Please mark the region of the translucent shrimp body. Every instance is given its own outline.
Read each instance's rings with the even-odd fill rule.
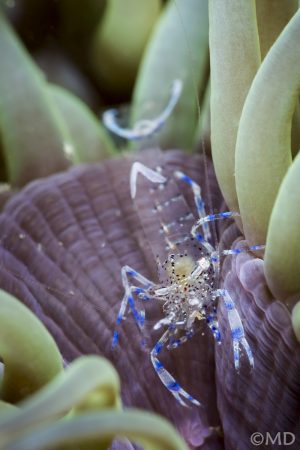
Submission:
[[[182,405],[193,404],[199,406],[200,402],[185,391],[163,365],[159,358],[162,349],[173,350],[193,337],[202,322],[206,322],[217,343],[221,343],[222,339],[217,318],[217,299],[223,301],[226,309],[232,338],[234,365],[237,371],[240,365],[240,354],[243,349],[252,368],[254,364],[254,358],[249,344],[246,338],[242,322],[233,300],[227,290],[217,288],[220,256],[263,249],[263,246],[255,246],[242,249],[225,250],[220,253],[211,243],[210,222],[232,218],[236,213],[228,212],[206,215],[204,203],[201,194],[200,186],[188,176],[179,171],[175,171],[172,177],[165,177],[160,170],[153,170],[136,161],[132,167],[130,179],[131,195],[137,209],[144,208],[147,215],[147,227],[144,234],[151,239],[151,247],[156,257],[158,266],[159,282],[153,282],[127,265],[122,268],[122,279],[125,293],[122,301],[113,338],[113,347],[117,346],[119,335],[118,328],[128,311],[131,311],[139,329],[142,330],[145,322],[145,311],[143,307],[143,299],[161,303],[162,316],[154,326],[155,330],[163,329],[163,333],[151,351],[150,356],[154,369],[163,384]],[[145,208],[145,199],[138,199],[137,192],[138,180],[140,176],[150,185],[155,186],[152,191],[154,206],[151,211]],[[177,186],[185,182],[191,189],[198,217],[193,216]],[[165,245],[161,245],[163,240],[155,239],[158,221]],[[166,200],[166,191],[172,188],[173,196]],[[174,216],[174,207],[176,211],[176,222],[169,219]]]

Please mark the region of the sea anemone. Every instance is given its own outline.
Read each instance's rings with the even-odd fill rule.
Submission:
[[[35,22],[41,11],[26,20],[30,2],[13,15],[10,4],[0,16],[0,128],[2,153],[0,235],[0,349],[4,368],[0,422],[0,447],[4,449],[85,448],[133,449],[130,441],[111,441],[115,437],[125,436],[145,448],[176,449],[248,449],[257,446],[298,448],[300,443],[299,320],[299,184],[299,47],[300,14],[296,0],[280,6],[271,1],[171,0],[165,3],[147,0],[148,14],[135,15],[136,1],[127,0],[132,16],[132,36],[120,19],[125,1],[109,0],[100,7],[89,0],[84,11],[68,0],[50,8],[59,25],[50,49]],[[178,169],[200,185],[208,214],[235,210],[235,220],[213,222],[213,239],[221,255],[223,249],[235,249],[235,253],[222,258],[219,285],[230,293],[242,320],[245,334],[254,355],[253,370],[242,356],[239,371],[235,370],[231,335],[225,303],[219,298],[218,317],[222,345],[217,345],[205,324],[194,337],[179,348],[162,353],[163,364],[191,395],[201,401],[201,407],[183,408],[163,386],[152,367],[149,355],[154,336],[153,323],[162,314],[157,305],[147,304],[144,341],[130,315],[119,330],[119,348],[112,349],[112,340],[123,291],[121,268],[128,265],[150,279],[157,280],[157,262],[150,245],[165,245],[160,221],[155,222],[150,211],[142,220],[130,193],[130,171],[135,160],[171,178]],[[132,143],[110,134],[91,111],[110,110],[116,134],[125,126]],[[195,218],[197,212],[189,185],[175,183]],[[139,204],[149,205],[149,191],[143,184],[138,185]],[[265,252],[243,251],[254,244],[266,245]],[[32,20],[36,41],[28,38],[28,20]],[[33,55],[46,70],[47,81],[33,61]],[[175,206],[167,217],[171,223],[178,221]],[[180,90],[173,98],[174,80],[179,80]],[[123,57],[122,46],[132,51],[130,59]],[[115,106],[122,101],[131,101],[129,108]],[[161,416],[170,420],[183,440]],[[172,191],[165,190],[166,202],[172,197]],[[18,30],[19,37],[10,24],[7,14]],[[58,76],[57,67],[64,68],[64,76]],[[76,89],[65,74],[76,80]],[[82,51],[76,46],[79,35]],[[139,126],[149,124],[141,133]]]

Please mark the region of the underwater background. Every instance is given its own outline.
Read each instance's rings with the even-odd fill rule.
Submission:
[[[299,108],[300,74],[300,14],[297,0],[94,0],[82,2],[67,0],[0,0],[0,355],[1,359],[0,408],[0,450],[79,449],[146,450],[222,449],[231,450],[300,448],[300,245],[299,174],[300,119]],[[193,336],[178,323],[169,325],[170,311],[157,301],[157,291],[174,283],[167,267],[167,279],[161,277],[161,264],[174,253],[184,257],[194,251],[196,237],[200,243],[193,264],[203,263],[203,236],[192,231],[208,222],[211,235],[205,247],[214,263],[213,287],[219,292],[218,301],[204,282],[206,296],[193,318],[196,325]],[[129,296],[121,269],[129,265],[128,274],[140,280]],[[161,343],[162,328],[169,330],[171,340]],[[199,287],[191,273],[190,291]],[[154,283],[145,287],[139,275]],[[180,303],[176,312],[181,318],[184,310]],[[182,303],[193,299],[182,293]],[[241,336],[236,340],[236,323]],[[172,247],[175,236],[181,240]],[[208,314],[203,305],[213,308]]]

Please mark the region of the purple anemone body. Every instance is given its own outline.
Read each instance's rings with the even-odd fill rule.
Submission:
[[[216,348],[212,336],[205,327],[192,340],[176,350],[162,352],[161,357],[165,366],[187,391],[202,402],[202,407],[182,408],[163,386],[153,370],[147,349],[141,347],[139,333],[133,320],[126,320],[120,330],[120,346],[114,351],[111,347],[111,340],[123,291],[120,274],[121,267],[127,264],[152,280],[157,276],[155,260],[151,251],[151,240],[144,232],[129,193],[129,175],[133,157],[152,167],[161,166],[170,177],[175,170],[181,170],[204,187],[204,195],[210,211],[215,212],[223,211],[223,202],[211,167],[206,165],[200,156],[189,156],[179,151],[148,151],[139,155],[125,157],[91,166],[79,166],[44,179],[32,182],[9,201],[0,216],[0,286],[14,295],[31,308],[51,331],[67,363],[82,354],[94,353],[103,355],[112,361],[120,374],[122,386],[122,396],[125,406],[135,406],[155,411],[169,418],[186,440],[191,449],[250,449],[250,435],[256,431],[266,432],[289,431],[295,433],[298,448],[300,443],[300,384],[299,380],[300,350],[292,332],[289,313],[282,304],[272,299],[267,289],[263,273],[263,262],[250,254],[226,258],[223,267],[223,284],[235,300],[243,320],[247,337],[254,351],[255,367],[251,373],[245,357],[239,374],[234,369],[229,326],[224,308],[220,305],[219,314],[223,343]],[[189,188],[185,187],[182,192],[190,208],[194,212],[193,199]],[[234,238],[229,229],[224,234],[223,243],[229,249]],[[147,202],[148,190],[138,193]]]

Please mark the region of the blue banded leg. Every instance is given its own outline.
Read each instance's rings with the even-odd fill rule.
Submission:
[[[187,331],[186,334],[177,339],[174,339],[171,337],[167,346],[167,349],[170,350],[177,348],[186,342],[194,336],[194,332],[192,331]]]
[[[137,310],[135,303],[134,296],[138,296],[138,300],[141,300],[142,302],[151,300],[154,298],[149,295],[149,294],[146,289],[140,288],[142,287],[131,286],[130,288],[131,296],[128,297],[128,304],[133,315],[136,324],[140,332],[142,332],[145,324],[145,311],[144,307],[139,306],[139,310]],[[141,341],[141,347],[145,347],[146,342],[144,338]]]
[[[233,345],[234,361],[235,369],[238,370],[240,362],[240,353],[241,347],[243,347],[247,355],[249,363],[252,368],[254,367],[254,360],[251,348],[245,336],[244,329],[240,316],[235,306],[234,302],[226,289],[219,289],[213,292],[214,297],[222,297],[227,311],[229,324],[230,325],[232,341]]]
[[[199,241],[202,245],[211,255],[211,260],[214,266],[216,274],[219,273],[219,258],[218,253],[215,249],[205,238],[202,234],[198,232],[199,227],[203,227],[209,223],[217,220],[226,219],[239,215],[238,213],[227,211],[229,212],[224,212],[210,215],[200,218],[192,228],[191,231],[192,236]]]
[[[131,268],[131,267],[127,265],[122,267],[121,272],[122,282],[125,289],[125,290],[129,288],[130,284],[128,280],[128,277],[137,281],[143,286],[147,289],[148,289],[155,286],[155,284],[145,277],[138,272]]]
[[[194,226],[191,231],[192,236],[204,247],[210,256],[211,261],[214,267],[214,269],[215,277],[218,278],[218,276],[220,269],[220,263],[219,258],[217,252],[213,246],[207,241],[204,239],[203,235],[197,232],[195,226]],[[199,268],[195,270],[195,272],[198,270],[200,274],[202,270],[200,266]]]
[[[126,309],[127,305],[128,305],[133,315],[135,321],[139,329],[142,330],[145,320],[145,311],[138,312],[136,308],[134,298],[132,294],[136,288],[132,287],[129,294],[125,293],[121,303],[121,307],[118,314],[116,324],[116,328],[114,331],[112,341],[112,348],[114,348],[118,345],[119,339],[119,335],[118,328],[121,324],[125,316]]]
[[[239,213],[235,212],[227,211],[228,212],[223,212],[215,214],[208,215],[204,217],[201,217],[192,228],[191,233],[196,239],[198,234],[198,228],[201,227],[203,228],[204,225],[214,221],[219,220],[229,219],[236,216],[239,216]]]
[[[239,248],[226,250],[220,251],[220,255],[236,255],[242,253],[246,253],[263,250],[265,249],[265,245],[254,245],[252,246],[244,246],[243,248]]]
[[[164,367],[157,357],[168,340],[172,332],[169,328],[162,336],[156,344],[152,350],[150,354],[152,363],[155,370],[161,381],[164,385],[172,394],[176,399],[182,406],[188,406],[188,404],[183,401],[182,397],[186,399],[190,402],[195,405],[200,406],[200,402],[195,399],[185,391]]]
[[[117,326],[113,334],[112,345],[113,348],[117,346],[119,338],[118,328],[124,318],[126,313],[127,306],[128,304],[133,314],[135,320],[140,329],[143,327],[145,319],[145,313],[143,309],[141,313],[136,310],[134,299],[134,295],[138,295],[141,294],[145,296],[143,297],[149,299],[152,297],[147,294],[148,289],[156,285],[152,282],[129,266],[124,266],[121,271],[122,281],[125,292],[122,300],[120,309],[117,317],[116,326]],[[145,287],[145,289],[138,287],[130,285],[128,278],[133,279]]]
[[[211,260],[214,266],[217,275],[219,272],[220,267],[219,265],[220,255],[241,253],[242,251],[238,249],[223,251],[220,252],[214,249],[209,243],[205,241],[203,236],[198,232],[198,228],[206,223],[214,221],[219,220],[229,219],[240,215],[236,212],[227,211],[225,212],[214,214],[209,215],[203,218],[200,218],[192,228],[191,232],[192,236],[198,240],[208,251],[211,255]],[[260,246],[256,245],[248,248],[250,249],[244,251],[256,251],[260,250],[264,248],[264,246]]]
[[[232,255],[237,255],[243,253],[247,253],[264,250],[265,249],[265,245],[254,245],[252,246],[244,246],[243,248],[227,249],[219,251],[214,251],[211,255],[211,259],[213,263],[219,262],[221,257],[223,256]]]
[[[203,235],[197,232],[198,233],[192,233],[192,236],[199,242],[200,242],[203,247],[207,250],[208,254],[209,254],[213,255],[216,251],[214,247],[207,241],[204,239]],[[213,257],[212,260],[213,261],[214,261]]]
[[[217,318],[217,314],[215,310],[214,312],[207,315],[206,320],[207,324],[211,331],[217,343],[220,344],[221,342],[221,334],[219,330],[219,326]]]
[[[169,314],[169,315],[161,319],[155,324],[153,328],[154,330],[158,330],[163,327],[168,326],[171,324],[174,318],[174,314]]]
[[[194,195],[194,199],[198,214],[200,219],[204,219],[206,217],[205,206],[204,202],[201,195],[201,189],[199,185],[193,180],[190,177],[179,171],[175,171],[177,172],[174,172],[175,177],[182,181],[186,183],[190,186],[192,190]],[[208,241],[211,237],[211,235],[208,222],[203,220],[202,227],[204,240]]]
[[[134,316],[134,318],[141,331],[144,326],[145,318],[145,311],[144,307],[140,307],[138,312],[135,305],[134,296],[138,296],[138,300],[145,302],[153,299],[153,297],[149,295],[149,293],[147,290],[140,287],[135,286],[131,286],[130,289],[131,295],[128,299],[128,303],[132,312]]]
[[[133,287],[130,287],[130,293],[128,297],[128,304],[132,313],[136,323],[141,332],[142,328],[143,330],[145,319],[145,312],[144,308],[142,308],[138,311],[135,304],[134,295],[138,295],[142,291],[146,292],[135,286],[131,286]]]

